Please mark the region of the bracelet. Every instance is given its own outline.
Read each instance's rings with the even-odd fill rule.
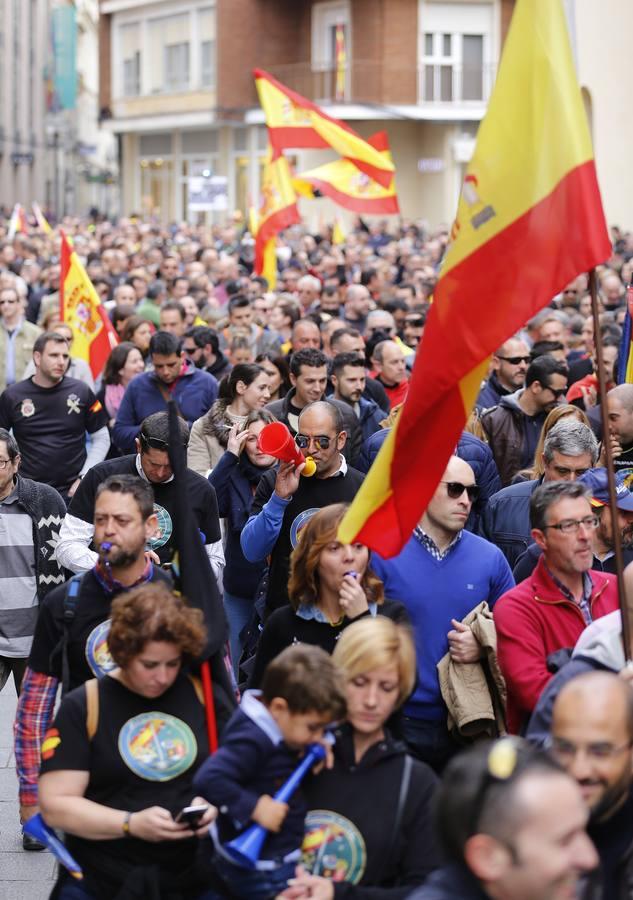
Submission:
[[[122,826],[122,831],[125,838],[131,838],[130,827],[130,822],[132,813],[128,811],[125,813],[124,820]]]

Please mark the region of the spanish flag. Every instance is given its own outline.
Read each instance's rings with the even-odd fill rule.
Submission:
[[[62,231],[61,252],[60,302],[60,319],[70,325],[73,331],[73,355],[88,362],[95,379],[99,376],[112,349],[118,342],[118,337],[83,266],[65,234]]]
[[[393,162],[386,158],[342,121],[332,118],[312,102],[286,87],[263,70],[254,70],[257,90],[268,128],[269,138],[275,158],[286,148],[331,148],[342,156],[351,160],[356,167],[385,187],[389,187],[395,170]]]
[[[517,0],[495,87],[464,182],[450,245],[439,277],[405,406],[339,529],[344,542],[362,541],[388,558],[398,553],[406,542],[435,491],[474,402],[491,353],[550,300],[566,283],[610,256],[611,247],[602,208],[588,126],[576,77],[561,0]]]
[[[16,203],[12,211],[7,235],[7,239],[11,241],[14,239],[16,232],[27,233],[28,228],[25,213],[23,208],[20,203]]]
[[[33,201],[32,206],[33,212],[38,226],[41,231],[46,234],[52,234],[52,227],[45,217],[38,203]]]
[[[336,69],[335,92],[335,100],[340,101],[345,100],[345,92],[347,61],[345,38],[345,24],[338,23],[335,29],[335,63]]]
[[[321,195],[328,196],[337,204],[352,211],[363,214],[371,213],[381,215],[400,214],[394,177],[387,188],[370,178],[347,159],[339,159],[296,176],[292,181],[299,194],[314,197],[314,190],[318,190]],[[368,139],[368,143],[379,151],[388,161],[392,160],[386,132],[378,132]]]
[[[259,211],[257,231],[255,237],[255,273],[264,276],[268,281],[270,291],[275,289],[277,269],[275,248],[277,234],[286,228],[301,221],[296,202],[297,198],[292,183],[292,179],[288,161],[283,155],[273,159],[272,149],[270,150],[263,174],[261,205]]]

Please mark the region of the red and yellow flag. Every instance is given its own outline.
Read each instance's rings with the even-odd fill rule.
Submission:
[[[297,198],[292,183],[291,173],[287,159],[283,156],[272,159],[272,150],[269,154],[262,178],[261,198],[255,242],[255,273],[267,278],[270,291],[275,287],[277,270],[275,248],[277,234],[286,228],[301,221],[296,202]]]
[[[101,374],[111,350],[118,342],[118,338],[96,291],[76,253],[62,232],[61,251],[60,303],[60,319],[70,325],[73,331],[73,355],[88,362],[95,379]]]
[[[345,100],[346,73],[347,65],[347,60],[345,36],[345,24],[338,23],[335,29],[335,64],[336,68],[335,95],[335,100],[340,101]]]
[[[383,215],[400,213],[394,177],[386,188],[368,176],[347,159],[340,159],[300,174],[292,180],[298,192],[305,196],[314,196],[313,190],[318,190],[321,194],[329,197],[340,206],[358,213],[371,213]],[[392,160],[386,132],[378,132],[368,139],[368,143],[378,150],[386,159]]]
[[[438,281],[405,406],[339,529],[342,541],[360,540],[386,556],[396,555],[408,539],[434,493],[474,402],[491,353],[540,309],[570,280],[609,257],[611,250],[595,170],[591,141],[560,0],[517,0],[490,106],[479,130],[475,151],[466,176],[450,245]]]
[[[14,239],[16,232],[27,233],[28,229],[27,222],[24,210],[20,203],[15,203],[11,216],[7,235],[7,239],[11,241]]]
[[[315,104],[285,86],[263,70],[254,70],[257,90],[268,128],[269,138],[275,158],[286,148],[332,148],[342,156],[348,158],[355,166],[384,187],[388,187],[392,180],[395,169],[392,161],[388,159],[344,123],[329,116]]]
[[[33,201],[32,206],[33,212],[35,216],[37,224],[40,230],[46,234],[52,234],[52,227],[45,217],[38,203]]]

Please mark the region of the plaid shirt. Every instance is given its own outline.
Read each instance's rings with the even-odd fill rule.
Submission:
[[[588,572],[583,572],[583,592],[581,597],[578,601],[569,588],[556,577],[546,565],[545,567],[550,577],[566,599],[578,606],[583,616],[586,625],[590,625],[593,621],[591,611],[590,601],[593,588],[593,582]]]
[[[19,786],[19,794],[20,804],[27,806],[36,805],[38,801],[37,786],[41,757],[41,746],[51,721],[59,682],[56,678],[33,671],[27,667],[21,689],[14,726],[14,745]]]
[[[414,536],[419,542],[430,554],[433,558],[439,561],[443,560],[451,551],[456,545],[462,537],[462,531],[457,532],[454,538],[444,551],[440,550],[431,537],[424,532],[420,526],[416,526],[414,530]]]

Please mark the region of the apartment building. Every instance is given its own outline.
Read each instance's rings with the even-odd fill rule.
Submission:
[[[138,211],[168,220],[221,220],[236,209],[245,212],[258,197],[261,166],[266,152],[266,134],[251,75],[253,67],[266,69],[285,84],[323,106],[327,112],[346,121],[365,137],[384,128],[388,133],[397,171],[397,183],[403,217],[450,222],[479,124],[485,112],[515,0],[159,0],[100,0],[101,115],[103,126],[120,137],[122,176],[122,212]],[[633,5],[627,0],[604,0],[600,5],[564,0],[570,21],[587,108],[594,123],[598,166],[609,216],[613,207],[621,224],[629,220],[622,206],[627,194],[612,176],[630,178],[612,129],[604,134],[602,123],[612,128],[617,115],[625,134],[631,129],[623,122],[625,79],[615,81],[595,42],[609,43],[608,21],[625,23],[614,40],[624,42],[633,22]],[[326,151],[296,151],[291,159],[299,172],[334,157]],[[313,225],[334,215],[326,201],[302,201],[302,211]]]

